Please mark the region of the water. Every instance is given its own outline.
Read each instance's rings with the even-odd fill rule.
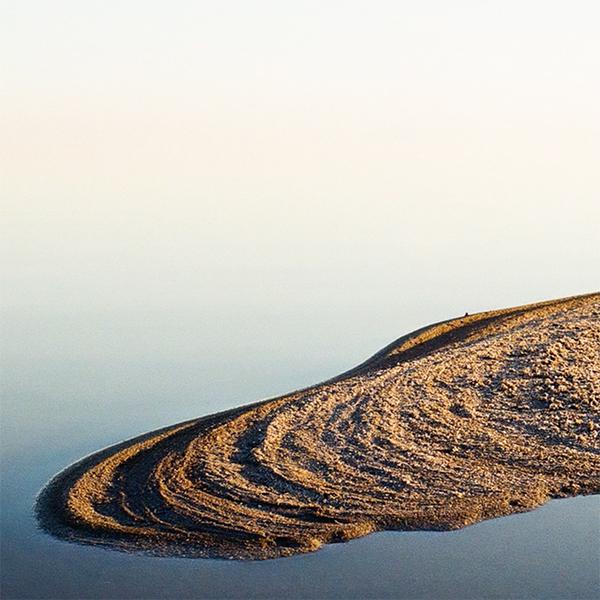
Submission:
[[[444,598],[590,598],[597,595],[599,587],[599,496],[553,501],[535,512],[481,523],[458,532],[384,532],[344,544],[328,546],[313,554],[272,561],[245,563],[225,561],[156,558],[70,544],[39,532],[31,512],[35,497],[46,481],[69,463],[100,448],[151,429],[293,389],[331,376],[358,362],[396,336],[444,316],[455,307],[413,304],[401,313],[384,310],[375,317],[366,310],[345,314],[305,309],[261,311],[255,307],[170,313],[165,311],[51,313],[36,309],[5,314],[3,329],[6,341],[2,367],[2,522],[1,555],[2,597],[9,598]]]

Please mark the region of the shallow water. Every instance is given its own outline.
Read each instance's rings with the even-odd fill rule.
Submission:
[[[244,563],[224,561],[155,558],[66,543],[39,532],[31,512],[35,496],[49,478],[71,462],[90,452],[147,430],[283,392],[315,382],[348,368],[396,336],[436,319],[410,313],[390,326],[391,317],[379,319],[375,324],[355,319],[358,335],[348,335],[341,325],[353,322],[350,315],[307,319],[305,315],[279,314],[250,319],[238,310],[235,316],[186,320],[186,316],[161,314],[105,315],[18,314],[4,320],[4,331],[11,343],[3,359],[2,408],[2,569],[3,598],[161,598],[165,597],[348,598],[588,598],[597,596],[600,584],[598,519],[600,496],[586,497],[551,502],[537,511],[478,524],[458,532],[383,532],[344,544],[328,546],[313,554],[274,561]],[[344,341],[334,348],[331,340]]]

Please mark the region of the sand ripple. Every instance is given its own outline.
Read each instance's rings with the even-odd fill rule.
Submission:
[[[552,497],[600,492],[600,295],[594,295],[470,316],[427,327],[396,341],[359,367],[333,380],[289,395],[152,432],[86,458],[57,476],[40,495],[37,508],[42,527],[60,537],[123,549],[201,557],[270,558],[315,550],[325,543],[344,541],[380,529],[455,529],[484,519],[532,509]]]

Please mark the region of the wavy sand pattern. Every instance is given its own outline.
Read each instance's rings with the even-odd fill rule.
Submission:
[[[393,343],[362,365],[328,382],[285,396],[163,429],[118,445],[87,458],[58,475],[40,495],[37,510],[43,527],[62,538],[120,548],[199,557],[270,558],[315,550],[325,543],[344,541],[381,529],[455,529],[489,518],[532,509],[550,498],[600,492],[600,293],[523,307],[468,316],[424,328]]]

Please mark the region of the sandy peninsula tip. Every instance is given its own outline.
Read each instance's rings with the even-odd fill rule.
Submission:
[[[553,498],[600,492],[600,293],[462,317],[423,328],[392,343],[363,364],[332,380],[294,393],[151,432],[83,459],[56,476],[41,493],[36,508],[41,527],[60,538],[124,550],[194,557],[268,559],[317,550],[323,544],[346,541],[378,530],[455,529],[489,518],[530,510]]]

